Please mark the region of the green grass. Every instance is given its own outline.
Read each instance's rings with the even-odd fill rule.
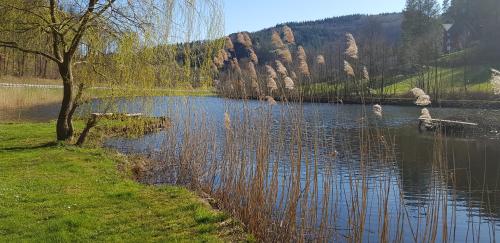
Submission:
[[[437,76],[437,86],[443,91],[447,93],[455,93],[464,92],[464,78],[467,80],[466,86],[468,92],[492,92],[492,88],[489,82],[490,76],[491,74],[489,66],[477,65],[479,66],[471,66],[466,69],[463,67],[438,67],[436,75],[435,69],[431,67],[422,74],[417,74],[402,78],[393,84],[386,86],[384,92],[390,94],[402,95],[409,92],[412,88],[416,87],[419,81],[424,81],[426,86],[428,82],[432,90],[436,85],[436,78]],[[464,72],[467,74],[464,76]]]
[[[227,219],[226,215],[212,209],[191,192],[183,188],[172,186],[149,186],[140,184],[130,179],[127,173],[116,169],[128,159],[100,148],[80,148],[53,142],[55,137],[54,123],[24,123],[22,124],[0,124],[0,242],[24,241],[47,242],[74,241],[116,241],[139,242],[160,241],[164,242],[195,241],[226,241],[221,235],[220,223]]]

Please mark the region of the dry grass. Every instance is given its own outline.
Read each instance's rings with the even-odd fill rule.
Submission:
[[[0,88],[0,110],[12,110],[23,109],[40,105],[61,103],[62,98],[62,89],[53,89],[31,88]]]
[[[275,49],[280,49],[284,47],[284,44],[280,36],[280,35],[277,31],[273,30],[272,32],[271,41],[272,44]]]
[[[325,63],[325,59],[323,55],[318,55],[316,58],[316,64],[320,65],[324,65]]]
[[[286,77],[288,74],[288,72],[286,68],[281,61],[277,60],[275,62],[276,67],[276,71],[283,77]]]
[[[370,80],[370,78],[368,70],[366,66],[364,66],[363,69],[363,79],[366,80]]]
[[[275,70],[271,67],[273,66],[267,65],[264,67],[266,68],[267,76],[270,78],[275,79],[277,78],[277,74]]]
[[[249,55],[250,59],[254,64],[258,64],[259,60],[258,62],[258,57],[253,49],[249,49]]]
[[[161,155],[163,162],[162,166],[174,183],[182,184],[209,194],[215,199],[213,204],[241,220],[250,232],[264,242],[300,242],[321,241],[344,242],[427,242],[454,241],[456,232],[452,232],[456,222],[448,219],[456,216],[455,207],[449,200],[449,188],[454,186],[453,168],[448,168],[449,161],[445,158],[446,146],[438,132],[435,137],[434,156],[429,197],[417,206],[410,206],[402,192],[403,180],[398,171],[384,170],[381,175],[380,168],[393,166],[396,159],[396,148],[391,134],[384,129],[367,127],[368,116],[363,112],[357,120],[357,128],[354,137],[325,137],[325,133],[336,133],[336,127],[332,132],[315,119],[306,122],[303,107],[299,104],[292,105],[285,103],[280,107],[270,107],[272,97],[266,97],[267,102],[263,102],[257,107],[227,105],[222,124],[208,118],[206,113],[188,110],[189,116],[179,116],[180,112],[172,111],[173,127],[168,131]],[[381,111],[381,107],[373,107],[377,111]],[[417,209],[417,219],[414,214]]]
[[[416,99],[417,98],[423,95],[427,95],[426,94],[422,89],[418,88],[414,87],[416,88],[411,89],[410,91],[413,95]]]
[[[289,49],[285,46],[285,47],[278,49],[276,51],[278,58],[280,61],[286,64],[291,64],[293,61],[292,55]]]
[[[234,45],[230,37],[226,36],[225,39],[225,44],[224,48],[227,50],[231,50],[230,51],[234,50]]]
[[[500,95],[500,71],[498,71],[494,69],[492,69],[492,76],[490,80],[491,86],[492,84],[494,94],[496,95]]]
[[[344,71],[347,76],[355,78],[353,77],[355,77],[355,73],[353,68],[349,62],[345,60],[344,61]]]
[[[294,81],[293,82],[292,78],[288,77],[285,77],[284,81],[285,87],[285,89],[289,90],[293,90],[295,88]]]
[[[350,33],[346,33],[346,46],[345,55],[353,59],[358,59],[358,48],[355,40],[352,34]]]
[[[221,49],[221,50],[218,51],[217,54],[214,58],[214,64],[215,64],[217,68],[222,68],[224,67],[224,63],[229,60],[229,59],[228,55],[226,51]]]
[[[291,28],[287,26],[283,26],[282,30],[284,35],[284,40],[289,44],[294,44],[295,42],[295,38],[293,32]]]
[[[266,85],[269,90],[270,94],[271,93],[277,90],[278,88],[277,84],[274,78],[270,77],[268,77],[267,81],[267,85]]]
[[[47,79],[32,77],[24,77],[8,76],[4,76],[0,75],[0,83],[5,83],[24,84],[28,84],[49,85],[62,85],[62,80],[56,79]]]
[[[241,76],[241,70],[238,59],[236,58],[232,58],[230,61],[230,66],[233,72],[234,72],[240,76]]]
[[[24,88],[4,88],[0,87],[0,121],[12,121],[14,120],[21,121],[26,119],[26,115],[30,117],[36,117],[36,119],[42,119],[53,116],[53,114],[37,114],[33,116],[27,113],[33,112],[33,109],[40,109],[45,106],[50,107],[54,106],[56,110],[62,99],[62,89]]]
[[[244,46],[246,48],[251,48],[253,44],[252,45],[252,41],[248,33],[244,32],[241,32],[237,34],[237,42],[238,42]]]
[[[307,58],[306,53],[303,47],[302,46],[298,46],[297,54],[298,66],[299,73],[305,76],[310,76],[309,66],[308,66],[307,62]]]

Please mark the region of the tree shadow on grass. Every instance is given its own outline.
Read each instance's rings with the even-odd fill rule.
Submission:
[[[55,141],[51,141],[53,142],[44,143],[37,145],[27,146],[23,146],[5,147],[0,147],[0,151],[15,151],[30,150],[44,148],[54,147],[59,145],[61,143],[59,143]]]

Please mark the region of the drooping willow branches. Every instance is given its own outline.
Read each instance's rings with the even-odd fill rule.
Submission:
[[[86,100],[89,88],[102,87],[106,97],[119,97],[136,94],[143,95],[156,89],[175,86],[181,84],[185,86],[200,85],[209,85],[211,81],[212,57],[224,42],[216,41],[223,33],[221,0],[165,0],[161,1],[135,0],[6,0],[0,2],[0,46],[18,51],[43,57],[57,64],[64,88],[64,94],[57,124],[57,136],[59,140],[69,140],[73,135],[72,119],[75,110]],[[112,106],[106,103],[106,109]]]

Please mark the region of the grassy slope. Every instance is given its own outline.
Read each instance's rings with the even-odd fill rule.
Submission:
[[[464,92],[464,67],[438,67],[437,74],[438,85],[448,92]],[[490,67],[479,65],[477,66],[471,66],[466,70],[467,90],[471,92],[491,92],[492,88],[489,82],[490,74]],[[385,92],[391,94],[396,93],[396,95],[401,95],[409,92],[416,84],[421,77],[421,75],[415,75],[405,77],[394,84],[385,87]],[[436,75],[434,67],[432,70],[425,71],[424,73],[426,84],[430,77],[430,86],[434,88]]]
[[[219,223],[226,218],[224,214],[211,209],[192,193],[185,189],[171,186],[154,187],[138,184],[117,170],[119,158],[101,149],[78,148],[71,146],[51,144],[55,136],[53,123],[38,124],[0,124],[0,242],[11,241],[37,241],[41,242],[68,241],[176,241],[219,241]]]
[[[460,93],[464,92],[465,79],[468,92],[475,92],[492,93],[492,88],[489,81],[491,76],[490,68],[500,68],[500,63],[488,65],[484,64],[468,65],[464,67],[463,62],[465,60],[464,55],[466,55],[466,51],[460,51],[445,55],[438,59],[438,65],[437,76],[434,67],[429,67],[429,70],[423,72],[423,74],[416,74],[404,77],[392,84],[385,87],[385,93],[400,95],[404,94],[414,87],[418,80],[424,78],[425,82],[430,79],[429,85],[430,84],[432,88],[435,84],[436,76],[437,78],[439,87],[447,93]],[[468,49],[468,55],[472,55],[473,49]]]

